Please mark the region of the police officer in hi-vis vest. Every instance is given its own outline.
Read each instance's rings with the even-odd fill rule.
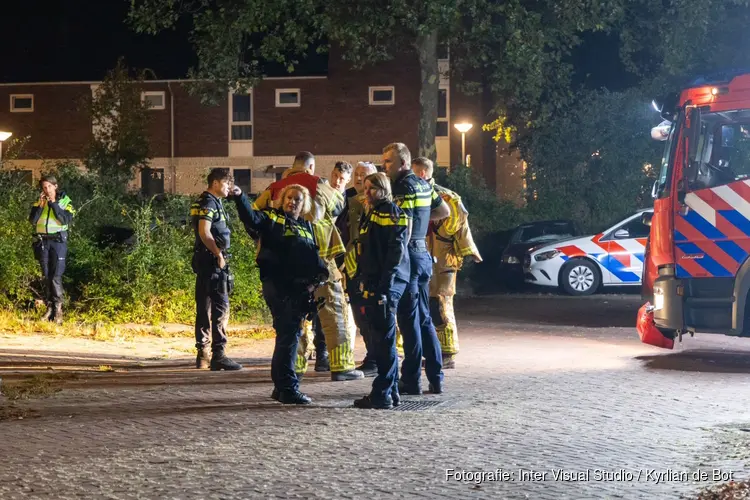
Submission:
[[[34,235],[33,248],[35,258],[39,261],[45,283],[45,297],[47,309],[41,320],[53,320],[60,325],[64,319],[62,310],[63,296],[62,276],[64,272],[67,252],[68,230],[75,212],[70,199],[63,191],[58,191],[58,184],[56,178],[50,174],[41,178],[39,185],[41,192],[38,201],[34,203],[30,213],[29,220],[34,227]]]

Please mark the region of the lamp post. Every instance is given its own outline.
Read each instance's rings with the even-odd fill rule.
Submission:
[[[470,123],[457,123],[453,125],[462,135],[462,161],[463,165],[467,165],[466,155],[465,140],[465,136],[468,131],[474,126]]]
[[[0,131],[0,163],[2,160],[2,146],[3,142],[12,136],[12,132],[8,132]]]

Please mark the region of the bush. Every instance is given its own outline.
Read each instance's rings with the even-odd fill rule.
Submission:
[[[195,313],[194,294],[195,276],[191,268],[194,235],[188,219],[190,198],[183,196],[168,196],[146,199],[137,194],[107,191],[94,176],[81,171],[74,163],[51,165],[47,170],[55,173],[61,183],[61,188],[69,194],[77,211],[70,233],[68,264],[64,279],[69,310],[86,321],[143,322],[193,322]],[[0,214],[6,222],[0,229],[0,306],[27,309],[35,298],[44,298],[39,268],[31,251],[31,228],[27,220],[31,205],[38,196],[36,189],[19,181],[11,172],[3,171],[0,177],[0,197],[9,201],[0,208]],[[226,205],[233,223],[232,265],[236,284],[232,302],[234,321],[260,320],[267,316],[260,290],[259,276],[255,264],[255,246],[239,223],[231,203]],[[102,237],[102,229],[108,227],[129,228],[133,235],[127,244],[105,242]]]

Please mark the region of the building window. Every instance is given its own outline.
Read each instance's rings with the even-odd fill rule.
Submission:
[[[251,194],[252,169],[236,169],[236,167],[233,171],[234,183],[237,186],[246,194]]]
[[[34,112],[34,96],[30,94],[15,94],[10,96],[10,112]]]
[[[448,89],[441,88],[438,92],[438,115],[436,131],[436,137],[447,137],[449,136],[448,93]]]
[[[384,86],[382,87],[369,87],[369,105],[395,105],[395,87],[391,86]]]
[[[144,104],[151,110],[164,110],[166,106],[165,105],[165,92],[161,91],[147,91],[141,93],[141,99]]]
[[[144,168],[141,172],[141,190],[144,195],[149,196],[153,196],[164,193],[164,169],[162,168],[153,169],[149,168]]]
[[[230,137],[232,141],[251,141],[253,137],[252,120],[252,92],[241,94],[232,94],[230,101]]]
[[[276,107],[301,107],[301,93],[300,89],[276,89],[276,96],[275,103]]]
[[[13,182],[21,184],[34,185],[33,172],[30,170],[24,170],[15,169],[7,171],[8,176]]]

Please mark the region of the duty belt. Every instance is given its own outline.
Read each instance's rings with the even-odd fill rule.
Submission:
[[[423,239],[413,239],[408,242],[408,248],[412,250],[427,250],[427,246],[425,240]]]

